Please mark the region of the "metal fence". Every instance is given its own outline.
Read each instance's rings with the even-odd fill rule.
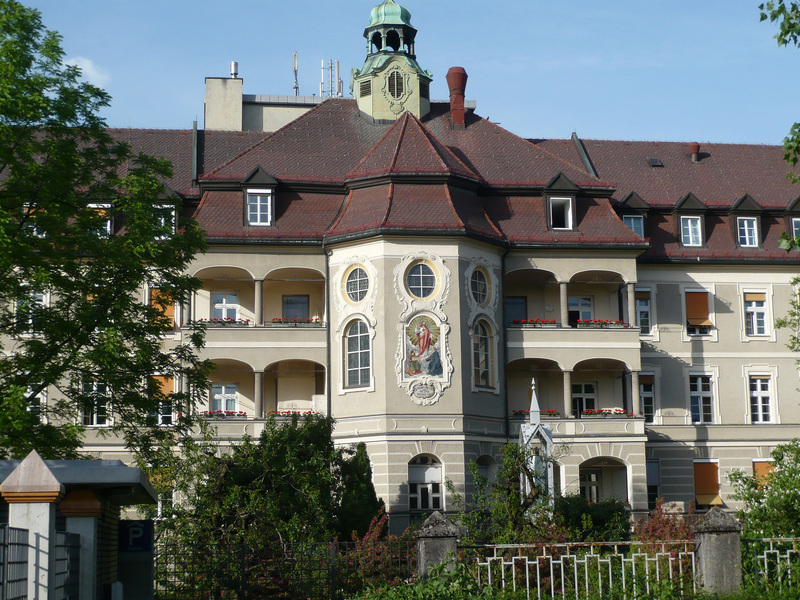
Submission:
[[[79,585],[80,535],[57,531],[55,539],[55,569],[53,574],[54,580],[54,600],[79,600]]]
[[[27,596],[28,558],[28,530],[14,528],[6,526],[0,526],[0,600],[25,600]]]
[[[226,546],[189,547],[177,540],[162,540],[156,545],[156,599],[161,600],[206,599],[211,600],[231,598],[241,600],[262,598],[316,600],[345,598],[371,584],[388,584],[409,579],[416,570],[416,545],[410,541],[384,540],[371,542],[282,544],[274,543],[255,548],[241,544]]]
[[[800,538],[742,538],[743,572],[745,581],[756,585],[764,589],[782,589],[786,587],[800,586]]]
[[[634,599],[643,595],[660,594],[672,598],[689,596],[696,591],[697,585],[695,574],[696,562],[694,541],[669,541],[665,542],[615,542],[593,543],[527,544],[505,544],[461,547],[462,555],[469,569],[474,572],[480,586],[524,592],[526,598],[562,600],[567,598],[602,597],[612,594],[616,597]]]

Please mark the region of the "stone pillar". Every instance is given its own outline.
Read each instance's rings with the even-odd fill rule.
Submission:
[[[45,464],[36,451],[32,451],[6,479],[0,487],[0,493],[9,506],[9,526],[28,530],[29,534],[27,597],[31,600],[46,600],[54,597],[55,576],[55,504],[64,495],[64,488]]]
[[[455,566],[456,561],[457,543],[460,532],[458,528],[439,512],[435,510],[424,522],[420,528],[415,534],[417,541],[417,562],[418,576],[424,579],[428,575],[430,568],[438,564],[447,564],[447,569],[452,570]]]
[[[695,533],[697,560],[697,575],[704,590],[713,594],[723,594],[739,590],[742,582],[741,549],[741,525],[735,518],[718,507],[712,507],[696,524],[693,529]]]
[[[69,492],[59,505],[60,512],[66,517],[67,531],[80,535],[80,566],[79,597],[83,600],[95,600],[97,584],[96,578],[98,521],[102,516],[102,504],[94,492],[88,489],[78,489]]]
[[[560,319],[562,327],[569,327],[568,295],[568,282],[559,282],[560,302]]]
[[[254,371],[254,390],[255,418],[259,419],[263,418],[263,372],[259,371]]]
[[[629,282],[627,285],[627,322],[632,326],[630,327],[635,327],[636,323],[635,296],[635,283]]]
[[[571,371],[564,370],[563,373],[563,412],[564,418],[568,418],[572,416],[571,387]]]
[[[637,418],[639,415],[641,410],[640,403],[639,372],[635,371],[631,371],[631,410]]]
[[[259,327],[263,325],[263,279],[256,279],[254,282],[254,305],[255,326]]]

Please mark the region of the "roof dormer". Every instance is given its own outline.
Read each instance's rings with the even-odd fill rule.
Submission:
[[[674,210],[675,216],[675,233],[680,242],[683,247],[701,247],[705,245],[706,238],[705,223],[705,214],[707,210],[707,206],[691,192],[682,197],[676,205]]]

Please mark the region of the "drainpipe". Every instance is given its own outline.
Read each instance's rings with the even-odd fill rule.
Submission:
[[[330,283],[329,253],[326,246],[323,238],[322,247],[325,260],[325,289],[324,293],[325,303],[325,313],[328,319],[326,326],[327,330],[326,367],[326,408],[328,417],[332,417],[332,401],[331,378],[331,347],[332,342],[330,317],[331,319],[330,293],[328,292]]]
[[[507,358],[507,324],[505,318],[505,290],[504,286],[505,266],[505,260],[509,252],[508,248],[501,257],[501,286],[503,294],[500,300],[500,316],[503,334],[502,355],[503,374],[504,418],[505,439],[510,440],[510,425],[508,411],[509,406],[508,389]]]

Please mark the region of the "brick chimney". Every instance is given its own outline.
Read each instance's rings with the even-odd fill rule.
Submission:
[[[695,163],[699,162],[699,158],[700,146],[698,142],[690,142],[690,148],[691,162]]]
[[[461,67],[453,67],[449,69],[446,78],[450,93],[450,105],[451,121],[453,129],[465,129],[465,89],[468,77],[466,71]]]

